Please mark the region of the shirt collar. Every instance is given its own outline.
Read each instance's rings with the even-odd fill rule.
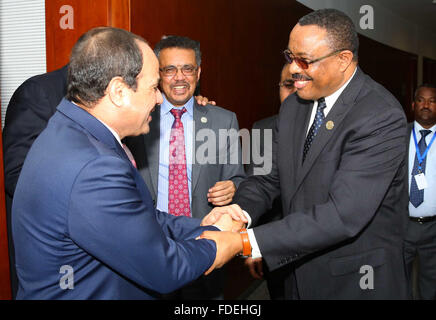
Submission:
[[[347,82],[339,88],[339,89],[329,96],[325,97],[326,106],[330,109],[335,103],[339,97],[340,95],[345,89],[349,83],[355,75],[357,71],[357,67],[356,67],[353,74]]]
[[[436,130],[436,124],[431,127],[432,128],[427,129],[423,128],[417,121],[414,121],[414,126],[415,132],[417,135],[418,138],[418,134],[421,135],[420,132],[420,130],[431,130],[432,132],[432,134],[434,134]]]
[[[187,111],[188,114],[192,117],[193,117],[193,111],[194,101],[194,97],[191,97],[184,106],[180,107],[173,106],[167,99],[164,94],[162,94],[163,98],[163,102],[160,109],[161,111],[161,116],[163,116],[169,113],[171,109],[176,108],[180,108],[185,107]]]

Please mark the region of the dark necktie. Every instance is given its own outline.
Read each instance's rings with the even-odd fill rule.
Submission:
[[[186,108],[180,109],[175,109],[169,110],[175,118],[171,130],[169,146],[169,174],[168,181],[169,179],[168,200],[168,212],[176,216],[191,216],[189,197],[189,191],[186,160],[185,147],[184,128],[181,119],[182,115],[186,112]]]
[[[303,155],[303,163],[309,150],[314,139],[323,122],[325,118],[323,111],[326,107],[325,99],[321,97],[318,101],[318,104],[316,113],[315,118],[309,131],[304,144]]]
[[[413,166],[411,182],[410,193],[410,201],[416,209],[423,201],[424,197],[424,189],[420,190],[418,189],[417,184],[415,180],[415,175],[421,173],[425,173],[426,161],[426,157],[421,164],[421,172],[418,170],[419,164],[417,155],[415,155],[414,166]],[[427,148],[427,144],[425,140],[426,136],[431,133],[431,130],[420,130],[421,138],[418,144],[419,150],[421,157]]]

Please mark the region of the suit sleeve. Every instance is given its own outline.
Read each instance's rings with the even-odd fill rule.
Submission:
[[[179,240],[190,239],[194,238],[199,235],[198,231],[201,223],[201,219],[194,218],[190,217],[180,216],[174,216],[165,212],[160,211],[156,209],[156,219],[160,225],[164,233],[169,237],[174,240]],[[213,231],[218,231],[219,229],[215,227],[211,226],[207,226],[206,229]]]
[[[164,219],[174,220],[164,227],[171,229],[168,225],[174,223],[175,218],[156,211],[152,205],[152,202],[142,198],[136,186],[131,168],[122,159],[106,156],[92,161],[81,170],[71,191],[68,221],[68,231],[71,238],[84,250],[129,279],[142,286],[161,293],[171,292],[194,280],[203,274],[211,265],[215,259],[216,249],[214,242],[207,240],[193,240],[207,228],[201,227],[189,228],[182,239],[175,240],[163,231]]]
[[[5,183],[6,193],[11,197],[13,197],[18,178],[26,156],[32,144],[39,134],[43,131],[54,111],[43,89],[37,81],[30,80],[23,83],[16,91],[11,99],[7,109],[5,125],[3,133],[4,167],[5,165]]]
[[[261,216],[266,212],[272,209],[274,200],[280,195],[280,184],[277,166],[277,150],[278,124],[275,120],[273,128],[270,164],[271,168],[269,174],[263,175],[251,175],[241,183],[235,195],[233,202],[239,204],[244,210],[248,212],[252,220],[252,225],[256,225]],[[250,167],[254,170],[254,164]],[[264,161],[268,161],[266,157]]]
[[[234,182],[236,189],[245,177],[245,171],[242,162],[242,151],[241,144],[239,138],[234,139],[229,136],[227,142],[227,151],[226,155],[229,155],[226,164],[222,165],[221,178],[222,181],[226,180],[230,180]],[[239,132],[239,127],[237,119],[235,113],[232,113],[232,118],[230,124],[229,129],[237,133]]]
[[[404,139],[406,123],[402,109],[386,108],[376,116],[367,112],[366,116],[361,118],[343,145],[340,164],[335,173],[328,189],[328,200],[324,203],[307,208],[302,211],[291,212],[281,220],[253,228],[261,253],[271,270],[280,266],[284,258],[289,262],[295,261],[309,254],[322,250],[358,235],[370,222],[381,205],[395,176],[404,165],[405,155]],[[248,191],[256,193],[250,196],[255,203],[260,201],[255,198],[266,198],[250,186],[241,191],[246,198]]]

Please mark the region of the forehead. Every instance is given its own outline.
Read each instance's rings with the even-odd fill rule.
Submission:
[[[169,65],[176,65],[194,64],[196,63],[195,52],[193,49],[175,48],[166,48],[161,50],[159,54],[159,63],[164,66]]]
[[[436,88],[431,88],[423,87],[417,90],[417,96],[432,98],[436,97]]]
[[[327,36],[327,32],[326,30],[315,25],[310,25],[302,26],[297,24],[292,30],[289,37],[289,43],[288,47],[294,55],[309,55],[316,52],[320,50],[328,49]]]

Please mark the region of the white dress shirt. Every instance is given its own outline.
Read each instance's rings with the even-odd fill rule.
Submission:
[[[428,187],[424,189],[424,202],[422,203],[416,208],[409,202],[409,215],[413,217],[426,217],[436,215],[436,141],[434,141],[427,154],[426,158],[425,175]],[[412,176],[412,172],[414,164],[416,152],[415,144],[412,131],[410,137],[409,150],[408,154],[409,166],[408,170],[409,192],[410,194],[410,188]],[[421,136],[420,130],[425,130],[420,124],[415,121],[414,126],[417,142],[419,143]],[[436,131],[436,125],[435,125],[429,129],[433,132],[429,134],[425,138],[427,146],[428,146]]]

